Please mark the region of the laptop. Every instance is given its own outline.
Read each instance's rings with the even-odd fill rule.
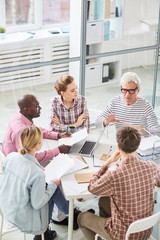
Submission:
[[[83,156],[90,157],[93,153],[101,138],[106,128],[105,126],[98,138],[97,141],[91,141],[91,137],[89,136],[85,139],[84,139],[81,141],[73,145],[69,152],[70,154],[74,154]]]

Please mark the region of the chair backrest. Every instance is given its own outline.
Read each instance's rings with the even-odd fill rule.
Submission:
[[[4,155],[1,151],[0,149],[0,175],[2,172],[2,164],[5,156]]]
[[[130,234],[139,232],[144,231],[152,227],[157,223],[158,223],[158,230],[160,229],[160,212],[154,214],[153,215],[146,218],[141,219],[133,222],[134,223],[131,223],[126,233],[126,235],[125,240],[128,240],[128,238]],[[160,240],[160,233],[158,232],[158,240]]]
[[[101,111],[99,110],[94,109],[90,108],[88,109],[90,120],[90,124],[91,126],[95,126],[95,122],[96,118],[100,115]]]
[[[0,240],[2,240],[2,237],[8,233],[10,233],[14,231],[18,231],[17,230],[21,232],[22,234],[23,232],[23,240],[26,240],[26,233],[21,231],[16,227],[13,228],[8,231],[5,231],[3,234],[3,229],[4,221],[3,214],[1,210],[1,207],[0,209]],[[44,235],[44,233],[42,233],[41,236],[41,240],[45,240]],[[45,230],[46,232],[46,229]]]
[[[6,230],[5,228],[5,232],[3,232],[4,228],[3,230],[4,226],[4,219],[3,214],[0,208],[0,240],[2,240],[2,237],[8,233],[15,232],[15,231],[19,231],[19,229],[15,227],[12,227]],[[23,232],[24,238],[24,240],[26,240],[25,232],[24,234]]]
[[[3,222],[3,216],[0,208],[0,240],[1,240],[2,236]]]
[[[95,240],[98,240],[100,238],[102,240],[107,240],[98,234],[95,235]]]

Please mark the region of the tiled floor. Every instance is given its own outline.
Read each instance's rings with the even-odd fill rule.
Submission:
[[[17,101],[20,96],[27,93],[34,94],[40,102],[40,104],[42,107],[41,117],[34,121],[36,125],[47,128],[49,127],[48,122],[48,118],[49,102],[50,98],[54,96],[56,93],[54,89],[52,84],[46,84],[48,85],[34,87],[30,88],[21,89],[14,91],[2,92],[0,96],[0,105],[1,113],[0,122],[1,126],[0,135],[0,142],[2,142],[8,123],[10,119],[14,114],[18,112]],[[86,96],[88,103],[89,109],[103,110],[107,102],[114,96],[120,93],[120,87],[118,82],[112,82],[99,87],[91,88],[86,90]],[[131,69],[141,76],[142,84],[141,95],[151,101],[152,97],[153,75],[153,67],[143,67],[139,68]],[[97,198],[92,198],[92,199],[79,202],[76,201],[76,205],[78,205],[82,211],[92,207],[96,209],[96,213],[98,213]],[[67,239],[67,227],[62,227],[51,224],[51,227],[57,231],[58,235],[57,240]],[[4,240],[8,240],[10,239],[14,240],[18,240],[22,239],[22,235],[15,233],[11,233],[8,235],[4,236]],[[85,239],[82,234],[80,230],[74,231],[73,240],[81,240]],[[160,196],[158,196],[158,202],[155,206],[155,211],[158,211],[160,208]],[[94,121],[95,116],[93,112],[94,111],[90,111],[92,120],[90,121]],[[153,234],[156,240],[157,232],[155,227]],[[33,239],[33,235],[27,235],[27,240]],[[159,105],[158,103],[156,107],[157,113],[160,113]],[[160,96],[159,90],[157,88],[158,96]],[[157,97],[157,104],[160,99]]]

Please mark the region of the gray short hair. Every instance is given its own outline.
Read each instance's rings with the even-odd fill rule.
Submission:
[[[139,77],[136,73],[132,72],[127,72],[123,74],[120,80],[121,87],[123,83],[127,83],[134,82],[137,86],[138,89],[140,89],[141,81]]]

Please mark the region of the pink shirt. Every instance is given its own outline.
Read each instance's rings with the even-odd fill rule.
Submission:
[[[20,147],[19,142],[19,138],[21,133],[26,127],[34,125],[31,121],[26,118],[23,114],[19,113],[18,112],[10,121],[8,127],[7,132],[4,138],[2,146],[2,151],[5,156],[12,152],[16,152],[18,151]],[[41,163],[47,160],[51,159],[55,156],[59,154],[60,152],[58,148],[55,148],[53,149],[38,153],[36,155],[37,160]],[[46,139],[57,139],[58,137],[58,133],[44,129],[41,128],[41,129],[43,133],[43,138]]]

